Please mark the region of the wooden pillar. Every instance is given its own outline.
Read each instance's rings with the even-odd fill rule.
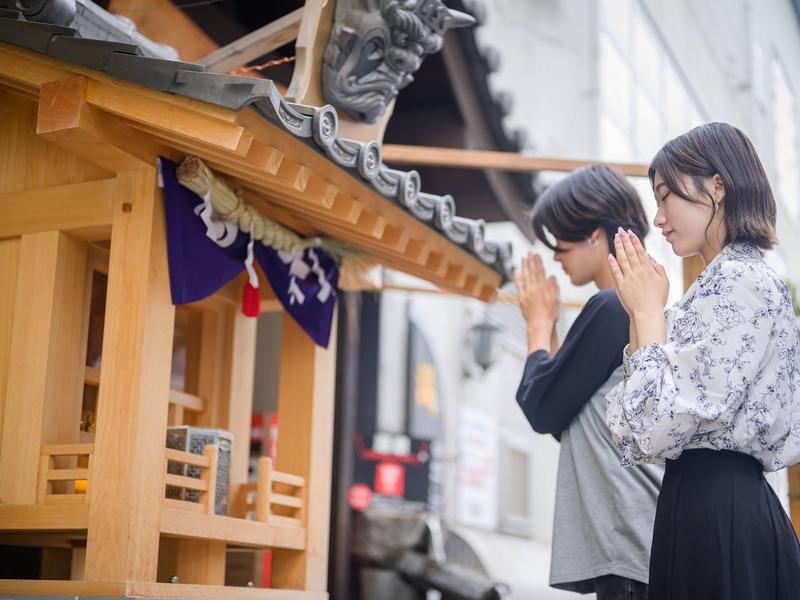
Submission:
[[[307,533],[305,551],[273,550],[273,586],[320,592],[326,592],[330,504],[332,445],[334,406],[336,351],[336,313],[329,349],[319,348],[288,314],[283,320],[278,406],[279,431],[276,470],[299,475],[306,479],[305,506],[302,517]]]
[[[233,491],[248,480],[248,470],[255,362],[257,319],[245,316],[238,305],[229,309],[228,315],[231,340],[229,369],[230,377],[227,393],[228,401],[225,412],[225,423],[223,427],[232,432],[234,437],[234,445],[231,466],[230,486]]]
[[[163,208],[156,186],[155,170],[150,168],[119,174],[114,210],[108,279],[108,286],[92,478],[89,489],[90,501],[86,559],[86,579],[93,581],[156,581],[160,518],[165,486],[164,449],[168,406],[174,310],[170,299]]]
[[[12,242],[3,242],[6,265],[18,251],[18,265],[11,270],[16,280],[11,336],[8,353],[2,445],[0,449],[0,502],[8,504],[35,504],[40,449],[43,443],[70,443],[78,441],[83,375],[82,358],[74,349],[80,342],[83,313],[86,252],[86,243],[56,231],[23,235],[15,249]],[[4,291],[5,320],[7,327],[8,291]]]
[[[2,450],[2,440],[4,417],[4,408],[6,401],[7,379],[8,378],[15,304],[17,278],[20,244],[20,238],[0,240],[0,450]]]

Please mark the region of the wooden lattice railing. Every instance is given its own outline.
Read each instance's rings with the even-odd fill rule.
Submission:
[[[88,486],[90,481],[92,456],[94,448],[94,444],[53,444],[42,446],[40,457],[37,497],[37,504],[76,504],[88,502]]]
[[[303,527],[303,517],[302,512],[304,508],[305,481],[302,477],[273,470],[271,458],[263,457],[258,462],[257,483],[242,484],[239,489],[239,500],[237,504],[240,516],[246,517],[254,512],[256,520],[261,522],[299,527]]]
[[[213,444],[206,444],[202,455],[167,448],[165,452],[167,473],[165,482],[168,490],[170,488],[180,490],[183,497],[177,498],[165,498],[165,504],[186,510],[190,510],[210,514],[215,514],[215,504],[218,458],[218,447]],[[200,471],[200,478],[186,476],[169,472],[169,462],[192,467],[197,467]],[[199,494],[199,503],[193,499],[194,493]]]

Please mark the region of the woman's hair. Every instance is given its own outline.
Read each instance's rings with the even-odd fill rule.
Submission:
[[[749,242],[762,249],[771,249],[776,243],[776,203],[763,166],[750,140],[737,128],[725,123],[713,122],[695,128],[665,144],[652,160],[649,169],[649,180],[653,186],[656,174],[660,174],[670,192],[690,202],[699,203],[698,199],[682,187],[680,179],[681,175],[690,176],[693,180],[697,191],[711,198],[712,215],[706,228],[707,233],[717,209],[710,191],[703,185],[703,179],[719,174],[725,187],[724,208],[724,221],[727,231],[726,243],[735,242]]]
[[[610,252],[614,252],[613,240],[618,227],[632,230],[642,241],[650,230],[638,193],[623,175],[609,166],[587,166],[577,170],[546,190],[535,204],[532,215],[532,227],[537,238],[553,251],[557,248],[547,237],[545,230],[558,240],[574,242],[587,239],[599,227],[606,233]]]

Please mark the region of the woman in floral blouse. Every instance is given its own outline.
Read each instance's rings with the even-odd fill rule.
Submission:
[[[668,142],[654,157],[648,172],[658,205],[655,223],[679,257],[702,255],[707,267],[677,304],[664,311],[669,286],[664,268],[647,255],[635,234],[620,229],[615,239],[616,257],[608,256],[617,291],[630,320],[630,343],[623,356],[624,378],[607,396],[607,422],[626,465],[667,462],[656,514],[650,565],[650,600],[800,599],[800,546],[787,515],[763,474],[800,462],[800,383],[798,337],[791,295],[782,280],[765,263],[761,253],[775,245],[776,204],[763,167],[749,139],[740,130],[723,123],[709,123]]]

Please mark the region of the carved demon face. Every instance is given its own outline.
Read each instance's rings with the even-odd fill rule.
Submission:
[[[334,27],[325,55],[323,70],[323,83],[326,100],[360,121],[371,123],[376,121],[399,91],[413,81],[413,75],[419,68],[425,55],[437,52],[441,49],[445,30],[474,23],[474,19],[466,14],[448,9],[441,0],[339,0]]]

